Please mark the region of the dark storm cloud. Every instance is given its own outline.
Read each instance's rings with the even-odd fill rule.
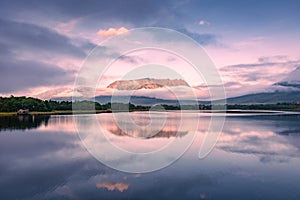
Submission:
[[[85,57],[85,52],[78,47],[72,44],[71,40],[67,37],[57,33],[47,28],[28,23],[22,23],[9,20],[0,19],[0,44],[10,48],[11,51],[17,50],[18,51],[30,51],[38,53],[43,52],[67,55],[70,55],[76,57]]]
[[[164,1],[146,0],[142,1],[138,0],[130,0],[126,1],[122,0],[100,0],[102,1],[94,0],[81,1],[79,0],[62,0],[46,1],[30,0],[25,2],[21,1],[8,1],[1,3],[2,5],[0,9],[3,14],[1,15],[10,16],[13,14],[19,15],[26,14],[30,11],[46,16],[56,18],[58,17],[68,19],[80,17],[84,17],[91,16],[99,20],[117,19],[126,22],[133,22],[137,23],[142,22],[149,21],[149,22],[153,20],[154,16],[158,16],[159,13],[167,12],[168,10],[172,10],[177,1],[169,1],[171,0]],[[19,9],[21,10],[18,13],[17,10]],[[15,11],[14,13],[11,13],[11,11]]]
[[[202,45],[216,44],[216,35],[208,33],[200,34],[196,32],[191,32],[184,28],[188,21],[190,23],[196,19],[188,19],[190,18],[189,14],[183,12],[180,8],[184,3],[180,1],[155,1],[145,0],[147,1],[131,0],[127,1],[119,0],[114,1],[108,0],[97,1],[89,0],[84,2],[75,0],[76,1],[38,1],[30,0],[25,3],[21,2],[12,2],[0,3],[0,12],[2,12],[2,18],[9,18],[18,19],[23,22],[22,18],[24,18],[28,21],[39,21],[39,19],[33,18],[30,16],[39,16],[42,22],[55,21],[65,22],[74,19],[81,19],[77,25],[83,30],[98,31],[99,27],[108,28],[112,26],[128,26],[130,27],[157,26],[175,29],[191,37]],[[72,49],[69,44],[64,48],[76,54],[80,54],[77,49]],[[65,40],[69,43],[68,38],[64,37],[64,39],[60,38],[60,41]],[[30,29],[30,27],[25,27],[22,29]],[[54,37],[54,35],[47,37],[50,38]],[[64,49],[59,50],[64,52]],[[56,41],[52,44],[55,45]],[[28,43],[31,43],[29,39]]]
[[[201,34],[189,31],[183,27],[187,20],[191,22],[196,19],[190,19],[188,14],[179,9],[184,3],[180,1],[158,1],[148,0],[144,1],[136,0],[131,0],[127,1],[119,0],[114,1],[108,0],[97,1],[89,0],[84,2],[75,0],[76,1],[34,1],[32,0],[25,3],[17,2],[15,4],[8,2],[3,4],[0,11],[7,12],[9,9],[11,13],[6,13],[5,17],[9,16],[13,13],[15,13],[14,17],[18,16],[20,18],[23,16],[28,17],[30,11],[37,14],[35,15],[43,16],[44,20],[50,19],[51,20],[56,19],[59,21],[67,21],[76,18],[81,18],[80,26],[85,29],[96,28],[103,26],[112,26],[116,25],[119,26],[130,25],[134,27],[143,26],[157,26],[175,29],[191,37],[202,45],[216,44],[216,35],[207,33]],[[20,8],[22,12],[17,12],[16,8]]]
[[[65,70],[53,65],[38,62],[30,61],[23,61],[13,60],[11,61],[0,61],[0,85],[1,85],[0,89],[0,93],[6,93],[15,92],[19,91],[24,90],[30,87],[58,85],[70,83],[73,81],[73,76],[74,72]]]
[[[74,76],[74,71],[65,70],[53,64],[46,64],[44,58],[61,58],[72,57],[81,58],[85,57],[85,52],[95,46],[90,42],[78,39],[79,40],[73,40],[63,35],[57,33],[47,28],[28,23],[23,23],[4,19],[0,19],[0,73],[0,93],[11,93],[25,90],[31,87],[44,86],[53,86],[72,83]],[[26,55],[31,55],[35,60],[26,60]]]

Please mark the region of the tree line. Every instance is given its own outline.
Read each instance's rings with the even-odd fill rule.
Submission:
[[[85,101],[65,101],[43,100],[36,98],[23,96],[19,97],[9,96],[11,97],[0,97],[0,112],[15,112],[21,109],[29,109],[29,111],[34,111],[45,112],[49,111],[76,110],[101,110],[130,111],[134,111],[159,110],[163,109],[168,110],[211,110],[213,106],[209,105],[205,105],[201,104],[197,105],[164,105],[144,106],[131,104],[115,103],[99,104],[98,102],[83,100]],[[247,110],[295,110],[300,111],[300,103],[278,103],[276,104],[242,104],[226,105],[227,109],[232,110],[236,109]],[[214,105],[213,109],[218,109],[218,105]],[[220,109],[224,109],[225,106],[219,105]]]
[[[136,105],[129,103],[130,104],[118,103],[113,103],[101,104],[97,102],[85,100],[81,101],[61,101],[47,100],[43,100],[36,98],[23,96],[19,97],[9,96],[11,97],[0,97],[0,112],[16,112],[20,109],[27,109],[30,111],[46,112],[55,111],[81,110],[110,110],[112,109],[118,111],[130,111],[141,110],[141,111],[151,109],[147,106],[142,106]]]
[[[66,101],[42,100],[37,98],[29,97],[21,96],[23,97],[17,97],[12,96],[8,97],[0,97],[0,112],[15,112],[19,110],[20,109],[29,109],[29,111],[35,111],[44,112],[58,110],[71,110],[75,108],[76,109],[77,108],[83,110],[89,110],[94,109],[98,110],[107,109],[107,106],[103,105],[100,105],[99,103],[91,101],[80,101],[76,102]]]

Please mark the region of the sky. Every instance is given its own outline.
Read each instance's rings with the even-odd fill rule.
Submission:
[[[214,63],[223,81],[227,96],[235,96],[269,90],[273,84],[283,80],[300,65],[300,2],[296,0],[289,0],[285,1],[273,0],[260,1],[256,0],[230,0],[226,1],[216,0],[168,0],[164,1],[152,0],[130,0],[68,1],[64,0],[56,1],[47,1],[29,0],[27,1],[0,1],[0,96],[21,95],[38,97],[44,99],[72,95],[74,82],[83,64],[87,57],[98,44],[106,52],[105,47],[101,46],[102,42],[113,36],[127,32],[132,29],[147,27],[157,27],[173,29],[189,36],[200,44]],[[140,64],[142,52],[124,58],[105,77],[104,85],[100,85],[99,94],[111,94],[105,88],[105,84],[109,84],[128,72],[126,66]],[[189,83],[194,88],[201,88],[203,83],[192,78]],[[186,71],[184,65],[173,63],[176,69]],[[148,59],[160,57],[150,53],[144,53]],[[202,91],[197,95],[204,97],[208,94]],[[161,91],[156,93],[156,94],[163,95]]]

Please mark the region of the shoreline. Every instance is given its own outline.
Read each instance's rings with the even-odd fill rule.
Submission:
[[[108,113],[112,113],[112,111],[110,110],[85,110],[79,111],[67,110],[63,110],[61,111],[50,111],[46,112],[34,111],[28,113],[30,114],[24,114],[18,115],[17,112],[0,112],[0,117],[21,116],[31,115],[32,116],[55,115],[68,115],[89,114],[95,114]],[[181,110],[183,111],[187,111],[203,113],[222,114],[272,114],[289,113],[300,114],[298,110]],[[141,112],[146,111],[148,110],[132,110],[128,112]],[[177,111],[182,111],[180,110],[166,110],[166,112]],[[123,111],[119,111],[117,112],[121,112]]]
[[[79,111],[67,110],[63,110],[61,111],[48,111],[44,112],[36,111],[29,112],[29,114],[24,114],[18,115],[17,112],[0,112],[0,117],[2,117],[7,116],[5,117],[14,116],[24,116],[29,115],[34,116],[51,115],[68,115],[85,114],[94,114],[107,113],[111,113],[111,111],[109,110],[90,110],[92,111],[87,110]]]

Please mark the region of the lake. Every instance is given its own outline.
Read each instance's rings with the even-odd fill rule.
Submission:
[[[210,114],[185,113],[179,118],[177,112],[169,112],[166,122],[162,123],[162,114],[153,112],[150,117],[149,112],[134,112],[129,114],[138,126],[124,126],[114,123],[111,113],[92,115],[78,115],[75,120],[72,116],[40,116],[0,117],[0,199],[140,199],[273,199],[300,199],[300,115],[228,115],[221,133],[212,151],[204,159],[199,159],[199,149],[204,140],[211,118]],[[90,137],[103,133],[113,145],[128,152],[138,153],[142,155],[162,149],[171,142],[176,143],[173,150],[181,149],[181,143],[194,134],[193,142],[180,158],[159,170],[146,173],[132,173],[122,172],[107,166],[98,160],[96,156],[113,157],[107,149],[99,147],[97,137]],[[139,164],[143,167],[150,167],[139,162],[132,157],[125,157],[108,164],[119,166],[123,169],[131,169]],[[200,124],[195,131],[191,130],[192,123],[198,120]],[[91,118],[97,119],[100,124],[90,124]],[[88,130],[84,133],[79,135],[77,130]],[[173,158],[173,151],[169,151],[169,157]]]

